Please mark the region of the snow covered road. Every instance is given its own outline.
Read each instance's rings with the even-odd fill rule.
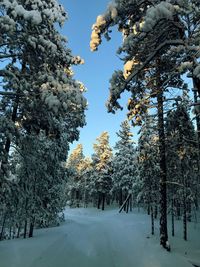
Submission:
[[[0,267],[133,267],[191,267],[192,265],[183,257],[175,253],[169,253],[160,247],[158,240],[154,236],[153,238],[148,234],[150,226],[148,216],[144,214],[119,214],[117,210],[101,211],[94,209],[66,209],[66,221],[62,226],[49,229],[36,230],[34,239],[5,241],[0,243]]]

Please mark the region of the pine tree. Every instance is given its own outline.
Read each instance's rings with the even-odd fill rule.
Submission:
[[[82,144],[78,144],[76,148],[73,150],[68,159],[67,164],[67,168],[69,169],[71,174],[68,183],[68,188],[70,196],[71,205],[74,205],[74,201],[76,202],[75,204],[78,208],[80,204],[81,195],[82,175],[82,164],[84,160],[83,148]]]
[[[106,209],[105,208],[105,201],[109,202],[109,193],[112,187],[112,180],[111,176],[112,170],[111,166],[112,158],[112,150],[109,144],[109,137],[108,132],[104,132],[96,139],[97,141],[93,146],[94,150],[94,154],[92,155],[92,159],[93,163],[92,164],[93,170],[92,179],[94,180],[96,195],[97,193],[98,202],[97,204],[98,208],[102,207],[102,210]]]
[[[113,176],[112,174],[113,180],[113,188],[112,190],[114,194],[115,194],[120,206],[121,206],[128,195],[129,194],[133,194],[132,189],[133,191],[133,184],[135,180],[136,174],[136,158],[135,149],[133,144],[132,135],[133,135],[130,130],[130,126],[127,120],[121,123],[121,128],[117,134],[117,135],[119,139],[114,148],[116,152],[115,153],[113,160]]]

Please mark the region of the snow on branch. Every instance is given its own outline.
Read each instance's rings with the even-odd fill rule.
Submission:
[[[175,45],[183,45],[185,44],[183,40],[177,39],[179,40],[167,40],[158,46],[155,50],[146,60],[143,64],[139,67],[131,74],[129,76],[126,80],[125,82],[125,86],[137,75],[138,75],[140,71],[141,71],[149,64],[151,60],[155,58],[155,57],[159,52],[162,49],[166,46]],[[125,88],[126,87],[122,88],[125,89]]]

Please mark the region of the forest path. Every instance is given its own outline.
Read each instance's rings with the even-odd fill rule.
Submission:
[[[34,238],[26,240],[21,240],[5,241],[0,244],[0,267],[133,267],[189,267],[193,266],[182,257],[178,256],[174,253],[169,253],[160,247],[158,240],[154,236],[153,238],[148,234],[150,227],[149,217],[144,214],[124,214],[120,214],[115,210],[102,211],[95,209],[84,209],[67,209],[65,213],[66,217],[66,222],[59,227],[47,229],[37,230]],[[1,247],[3,243],[9,247]]]
[[[129,267],[133,265],[136,266],[147,266],[156,266],[154,265],[149,265],[149,259],[143,255],[142,257],[142,253],[146,253],[145,251],[150,249],[151,241],[145,237],[145,226],[143,218],[146,215],[141,215],[142,218],[136,217],[134,221],[130,221],[128,218],[129,215],[123,214],[118,214],[116,210],[108,211],[103,212],[95,209],[75,209],[66,211],[66,224],[61,226],[63,235],[59,235],[57,239],[49,246],[42,253],[29,267],[53,267],[57,266],[64,267],[93,267]],[[134,236],[131,235],[128,230],[131,227],[135,227]],[[143,240],[142,244],[137,241],[142,238]],[[133,250],[133,240],[135,240],[135,245]],[[134,258],[133,251],[135,255]]]

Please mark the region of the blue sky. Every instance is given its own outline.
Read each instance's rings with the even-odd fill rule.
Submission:
[[[84,147],[84,151],[85,155],[89,155],[93,153],[93,144],[98,136],[104,131],[108,131],[110,135],[110,144],[113,146],[117,139],[116,134],[122,121],[126,119],[126,104],[127,96],[124,95],[121,103],[124,103],[125,110],[119,111],[114,115],[107,112],[105,104],[109,94],[109,80],[111,77],[114,70],[123,68],[122,63],[116,55],[116,51],[121,42],[121,35],[115,31],[112,35],[112,40],[108,42],[104,39],[97,52],[91,52],[89,46],[92,25],[96,20],[97,15],[101,14],[104,12],[110,1],[108,0],[70,0],[62,0],[61,2],[64,6],[69,18],[62,30],[62,34],[66,35],[68,39],[68,43],[74,55],[80,55],[85,60],[85,64],[74,68],[75,78],[84,83],[88,90],[85,95],[89,103],[88,110],[86,113],[86,117],[87,125],[82,129],[81,129],[79,141],[72,144],[71,149],[73,149],[78,143],[82,143]]]

